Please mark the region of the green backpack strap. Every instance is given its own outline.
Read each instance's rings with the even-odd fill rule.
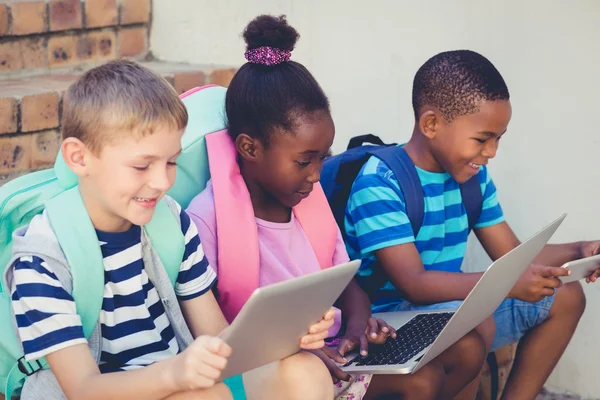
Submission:
[[[78,186],[77,186],[60,194],[47,202],[46,207],[51,226],[60,244],[69,265],[73,281],[73,287],[72,294],[75,301],[77,312],[81,318],[84,334],[86,338],[90,337],[97,323],[102,306],[104,290],[104,272],[103,259],[97,236],[80,194]]]
[[[97,236],[79,192],[78,186],[63,192],[46,202],[46,208],[51,225],[69,265],[72,276],[73,284],[72,295],[75,301],[77,312],[80,316],[85,337],[89,339],[97,323],[100,313],[103,299],[104,285],[104,273],[103,260]],[[15,389],[20,387],[23,379],[40,369],[48,368],[47,361],[43,358],[33,363],[25,362],[22,357],[10,371],[5,388],[5,397],[10,398],[14,393]]]
[[[158,202],[152,219],[144,228],[152,241],[152,245],[162,262],[170,279],[172,285],[174,286],[178,276],[182,261],[185,249],[185,245],[184,236],[181,230],[181,225],[175,204],[171,205],[165,197]]]

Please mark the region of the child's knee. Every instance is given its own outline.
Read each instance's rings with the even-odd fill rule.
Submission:
[[[433,361],[411,376],[410,380],[405,382],[401,391],[407,398],[430,399],[436,399],[440,398],[443,388],[446,375],[443,366],[435,361]]]
[[[466,370],[471,371],[476,371],[475,376],[483,366],[488,350],[487,340],[475,330],[473,330],[468,333],[455,344],[458,346],[457,352],[462,355],[460,358],[462,362],[461,367]],[[488,327],[487,335],[490,336],[490,343],[489,347],[491,347],[491,342],[493,339],[495,330],[495,326],[492,319],[491,329]]]
[[[441,359],[443,366],[448,373],[459,373],[463,376],[468,377],[467,382],[475,378],[483,366],[487,353],[486,344],[484,338],[475,330],[468,333],[456,342],[447,350],[442,354]]]
[[[312,399],[317,400],[333,398],[333,386],[332,379],[328,370],[324,363],[318,357],[306,352],[302,352],[280,361],[278,373],[282,384],[285,388],[285,393],[290,395],[284,398],[295,399]]]
[[[586,299],[581,285],[578,281],[563,285],[561,288],[557,289],[554,301],[550,311],[550,316],[556,316],[558,315],[580,318],[584,311],[586,306]]]

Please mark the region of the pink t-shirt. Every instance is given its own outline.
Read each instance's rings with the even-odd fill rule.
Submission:
[[[321,270],[318,260],[306,235],[293,213],[291,219],[288,223],[276,223],[266,221],[256,218],[258,231],[259,259],[259,285],[264,286]],[[214,195],[211,182],[209,181],[205,190],[193,199],[186,211],[196,224],[206,257],[218,276],[219,270],[216,229],[216,219]],[[332,265],[347,263],[349,259],[341,234],[338,229],[338,237]],[[339,330],[340,315],[337,311],[336,318],[336,325]]]

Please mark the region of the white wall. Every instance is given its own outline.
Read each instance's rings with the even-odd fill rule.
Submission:
[[[596,205],[600,194],[599,174],[600,158],[598,97],[600,92],[600,1],[592,0],[505,0],[501,1],[449,0],[410,1],[400,0],[361,1],[349,0],[154,0],[151,49],[158,58],[196,63],[240,65],[243,61],[244,44],[239,35],[248,21],[260,13],[284,13],[302,35],[293,57],[312,71],[330,97],[338,134],[333,150],[340,151],[351,136],[367,132],[377,133],[389,141],[407,140],[412,129],[411,90],[413,74],[425,60],[440,51],[463,48],[479,51],[491,59],[504,76],[512,93],[513,118],[496,159],[490,164],[507,218],[519,236],[526,237],[565,211],[570,215],[554,238],[561,241],[600,238],[600,213]],[[600,329],[600,289],[599,285],[585,287],[588,298],[587,311],[571,344],[549,382],[550,388],[574,392],[585,397],[600,398],[600,387],[597,380],[600,355],[599,335]],[[475,243],[470,245],[467,269],[484,268],[489,262]]]

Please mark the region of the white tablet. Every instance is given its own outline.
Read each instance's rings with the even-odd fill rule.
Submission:
[[[589,257],[582,259],[565,263],[561,268],[569,268],[571,271],[571,275],[567,276],[559,277],[559,278],[563,283],[567,283],[576,281],[584,279],[588,277],[596,270],[600,268],[600,254],[595,256]]]
[[[349,263],[329,268],[324,270],[257,289],[252,295],[230,326],[221,333],[220,337],[233,348],[227,365],[220,378],[222,380],[284,358],[297,353],[300,349],[300,338],[307,333],[309,326],[319,321],[327,310],[331,307],[352,279],[360,266],[360,261],[356,260]]]

